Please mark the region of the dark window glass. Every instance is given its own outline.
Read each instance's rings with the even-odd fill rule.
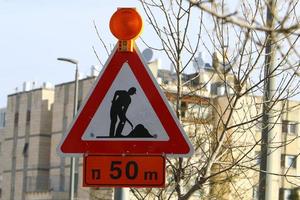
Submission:
[[[297,156],[295,155],[281,155],[281,166],[285,168],[296,168],[297,166]]]
[[[14,125],[17,126],[18,124],[19,118],[19,114],[17,111],[14,116]]]
[[[27,110],[26,117],[26,122],[27,124],[30,123],[31,117],[31,111],[29,110]]]
[[[23,152],[23,156],[26,157],[28,156],[28,148],[29,144],[27,143],[24,144]]]
[[[288,121],[282,121],[282,132],[287,133],[288,131]]]
[[[289,124],[289,130],[290,128],[289,133],[292,134],[296,134],[297,133],[296,129],[297,131],[297,124],[293,123]]]

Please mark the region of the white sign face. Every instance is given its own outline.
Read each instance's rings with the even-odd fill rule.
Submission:
[[[90,141],[99,140],[115,140],[120,141],[124,140],[137,141],[168,141],[169,137],[152,107],[142,88],[138,82],[129,65],[125,62],[120,70],[93,117],[83,135],[82,136],[82,140]]]

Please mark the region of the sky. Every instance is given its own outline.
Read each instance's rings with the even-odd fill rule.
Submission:
[[[74,65],[64,62],[57,61],[57,57],[62,57],[73,58],[79,61],[79,70],[81,74],[86,75],[90,74],[90,69],[91,65],[100,66],[92,48],[93,45],[104,63],[107,59],[107,55],[98,39],[94,28],[93,21],[94,19],[99,29],[100,35],[107,45],[112,47],[117,41],[110,32],[109,27],[109,19],[118,7],[137,7],[138,11],[142,11],[138,2],[133,0],[72,0],[4,0],[0,0],[0,107],[6,107],[7,95],[15,92],[17,87],[20,92],[24,81],[36,81],[38,86],[45,82],[49,82],[55,85],[64,82],[70,81],[74,79]],[[146,39],[154,36],[149,26],[145,26],[142,37]],[[146,47],[139,41],[137,43],[141,51]],[[164,63],[163,55],[158,55],[154,54],[154,57],[160,57]],[[158,41],[152,39],[153,45]]]
[[[75,66],[69,63],[58,61],[58,57],[72,58],[79,61],[79,71],[83,77],[90,74],[91,66],[94,65],[100,70],[100,64],[92,48],[94,46],[103,64],[109,58],[96,34],[93,21],[95,21],[101,37],[110,50],[113,48],[117,41],[109,30],[109,20],[118,7],[136,7],[144,20],[144,30],[141,36],[146,43],[156,48],[160,47],[159,39],[151,27],[147,22],[146,17],[138,0],[27,0],[0,0],[0,108],[6,107],[7,95],[15,93],[17,88],[22,92],[22,86],[25,81],[36,82],[36,87],[41,86],[44,82],[48,82],[54,85],[74,80]],[[190,28],[190,36],[198,37],[200,12],[196,8],[193,12]],[[164,53],[155,51],[152,59],[161,59],[161,67],[170,69],[170,62]],[[202,53],[205,62],[211,62],[211,57],[206,51],[204,46],[200,44],[200,50]],[[229,12],[235,11],[239,4],[237,0],[230,0]],[[137,39],[137,45],[142,52],[146,47],[141,39]],[[200,38],[204,41],[209,41],[209,36],[202,33]],[[210,24],[208,18],[204,15],[205,21]],[[159,13],[154,13],[159,20]]]

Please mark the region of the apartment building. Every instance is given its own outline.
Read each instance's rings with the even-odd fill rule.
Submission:
[[[223,154],[219,162],[223,162],[224,165],[215,164],[213,168],[213,173],[217,173],[230,167],[230,169],[220,175],[216,176],[212,179],[213,184],[210,189],[210,199],[251,199],[256,200],[259,196],[258,190],[259,184],[259,174],[261,158],[262,119],[252,120],[262,114],[262,97],[258,96],[247,96],[238,101],[227,127],[233,126],[233,128],[225,132],[226,138],[223,145],[226,146],[227,152]],[[267,183],[267,187],[272,186],[271,199],[286,200],[297,200],[300,196],[300,192],[299,188],[300,182],[299,164],[300,142],[299,138],[300,108],[300,101],[287,100],[278,103],[273,109],[276,110],[276,123],[271,125],[275,136],[269,139],[269,146],[271,147],[268,154],[273,159],[269,159],[267,165],[270,166],[268,169],[270,173]],[[226,122],[229,112],[224,110],[230,105],[230,95],[218,96],[215,100],[216,110],[220,113],[224,112],[222,119],[218,119],[218,115],[214,115],[214,123],[222,121]],[[217,136],[220,138],[222,128]],[[230,166],[236,162],[239,163],[234,166]]]
[[[28,91],[24,91],[9,95],[7,102],[5,131],[2,148],[3,150],[1,160],[4,160],[3,165],[3,180],[6,180],[3,184],[3,199],[9,200],[22,199],[28,199],[28,195],[33,192],[36,193],[43,193],[48,190],[50,157],[49,153],[50,149],[51,136],[52,106],[54,98],[54,90],[51,88],[44,87]]]
[[[1,159],[7,161],[0,164],[3,169],[3,179],[5,182],[2,187],[3,193],[3,199],[11,200],[22,199],[32,199],[59,200],[68,199],[69,191],[70,167],[70,159],[59,157],[56,152],[56,148],[66,128],[73,119],[74,87],[74,82],[63,83],[52,88],[46,87],[46,85],[40,88],[18,92],[8,96],[6,115],[7,121],[5,128],[0,130],[1,136],[3,136]],[[77,199],[89,199],[89,189],[81,187],[82,179],[82,161],[81,159],[76,162],[77,185],[76,193]],[[79,81],[79,104],[91,87],[96,77],[89,77]],[[100,193],[104,195],[102,199],[111,199],[112,191],[110,188],[110,195],[104,191]]]

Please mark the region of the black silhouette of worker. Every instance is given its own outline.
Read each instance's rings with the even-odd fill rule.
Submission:
[[[131,87],[128,91],[122,90],[118,90],[116,91],[112,100],[112,103],[110,111],[110,118],[111,120],[109,137],[122,137],[122,133],[125,123],[128,122],[132,128],[133,130],[133,126],[131,122],[127,119],[126,114],[128,108],[131,102],[131,96],[135,94],[136,93],[136,89],[135,87]],[[116,129],[116,125],[118,118],[119,120],[117,127]]]

